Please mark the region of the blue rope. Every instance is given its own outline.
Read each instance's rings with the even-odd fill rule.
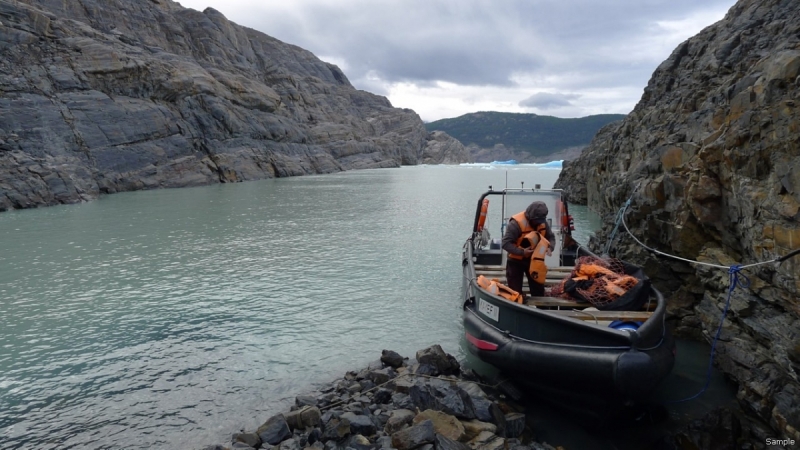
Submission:
[[[726,301],[722,316],[716,333],[712,343],[706,377],[706,381],[704,387],[697,393],[692,396],[679,400],[665,402],[668,403],[678,403],[692,400],[697,398],[705,392],[709,386],[711,378],[716,345],[722,330],[723,324],[728,312],[732,294],[738,285],[743,288],[750,288],[750,281],[748,277],[741,273],[741,265],[733,265],[728,269],[729,277],[729,287]]]
[[[610,235],[605,248],[603,254],[608,255],[612,244],[624,214],[627,209],[631,204],[632,196],[626,202],[624,206],[617,213],[615,225]]]

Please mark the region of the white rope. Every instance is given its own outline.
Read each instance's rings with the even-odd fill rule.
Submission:
[[[650,247],[646,245],[636,238],[627,226],[624,217],[625,213],[627,210],[628,204],[626,204],[621,215],[621,222],[632,239],[644,248],[654,253],[671,258],[689,263],[691,264],[700,265],[728,270],[732,266],[727,266],[702,262],[688,259],[669,254]],[[759,262],[746,265],[739,266],[740,269],[749,268],[765,264],[780,262],[781,258],[780,257],[772,260]]]

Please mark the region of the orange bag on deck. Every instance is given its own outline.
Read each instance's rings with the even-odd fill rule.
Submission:
[[[501,297],[513,302],[521,304],[523,303],[524,299],[521,294],[505,285],[501,284],[498,279],[488,279],[482,275],[478,275],[477,282],[478,286],[490,293]]]

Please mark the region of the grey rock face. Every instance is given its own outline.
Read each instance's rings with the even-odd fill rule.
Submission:
[[[233,23],[211,7],[200,13],[168,0],[134,2],[118,0],[23,0],[0,3],[3,24],[0,34],[0,210],[86,201],[105,193],[143,189],[189,186],[365,168],[393,167],[424,162],[467,162],[466,151],[459,161],[457,140],[437,137],[433,147],[421,119],[411,110],[393,108],[386,98],[354,89],[338,67],[324,62],[307,51]]]
[[[584,202],[604,216],[606,225],[594,247],[605,243],[617,212],[630,197],[632,205],[625,218],[634,235],[651,247],[683,258],[727,266],[772,260],[800,247],[800,131],[797,108],[800,97],[800,37],[796,32],[800,19],[800,11],[793,2],[740,0],[723,20],[680,45],[655,71],[639,103],[625,121],[603,128],[583,155],[564,169],[556,186],[567,190],[571,201]],[[739,386],[738,398],[744,407],[772,426],[775,434],[800,440],[800,417],[795,413],[800,391],[798,365],[792,361],[800,342],[800,257],[778,265],[770,264],[742,271],[751,281],[750,289],[738,289],[733,293],[722,339],[718,342],[716,362]],[[625,236],[614,247],[617,256],[642,264],[657,286],[671,297],[669,308],[677,330],[699,338],[698,328],[707,336],[715,334],[727,296],[728,276],[727,271],[655,257]]]

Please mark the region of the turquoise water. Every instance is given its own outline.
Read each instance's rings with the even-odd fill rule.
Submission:
[[[271,415],[284,410],[297,395],[379,358],[382,349],[392,349],[407,357],[436,342],[461,359],[460,250],[471,229],[478,196],[490,186],[552,186],[560,171],[526,165],[498,168],[477,165],[406,167],[192,188],[115,194],[90,203],[0,213],[0,316],[4,321],[0,334],[0,442],[1,448],[192,448],[225,441],[240,428],[253,429]],[[585,210],[574,208],[577,228],[592,223]]]
[[[0,213],[0,409],[0,449],[196,448],[229,441],[230,434],[243,428],[253,430],[273,414],[287,410],[296,396],[378,359],[383,348],[413,357],[415,351],[436,343],[459,359],[467,358],[461,340],[461,246],[470,233],[479,196],[489,187],[552,186],[560,171],[528,165],[507,166],[467,165],[406,167],[192,188],[115,194],[90,203]],[[543,414],[541,436],[571,448],[620,448],[576,431],[573,421],[547,422],[557,415],[533,410],[531,415]],[[682,398],[701,385],[707,360],[701,348],[691,359],[681,359],[671,382],[680,388],[664,398]],[[572,206],[578,241],[585,242],[600,222],[583,207]],[[500,238],[495,205],[490,205],[489,230]],[[680,418],[698,410],[696,402],[672,410]]]

